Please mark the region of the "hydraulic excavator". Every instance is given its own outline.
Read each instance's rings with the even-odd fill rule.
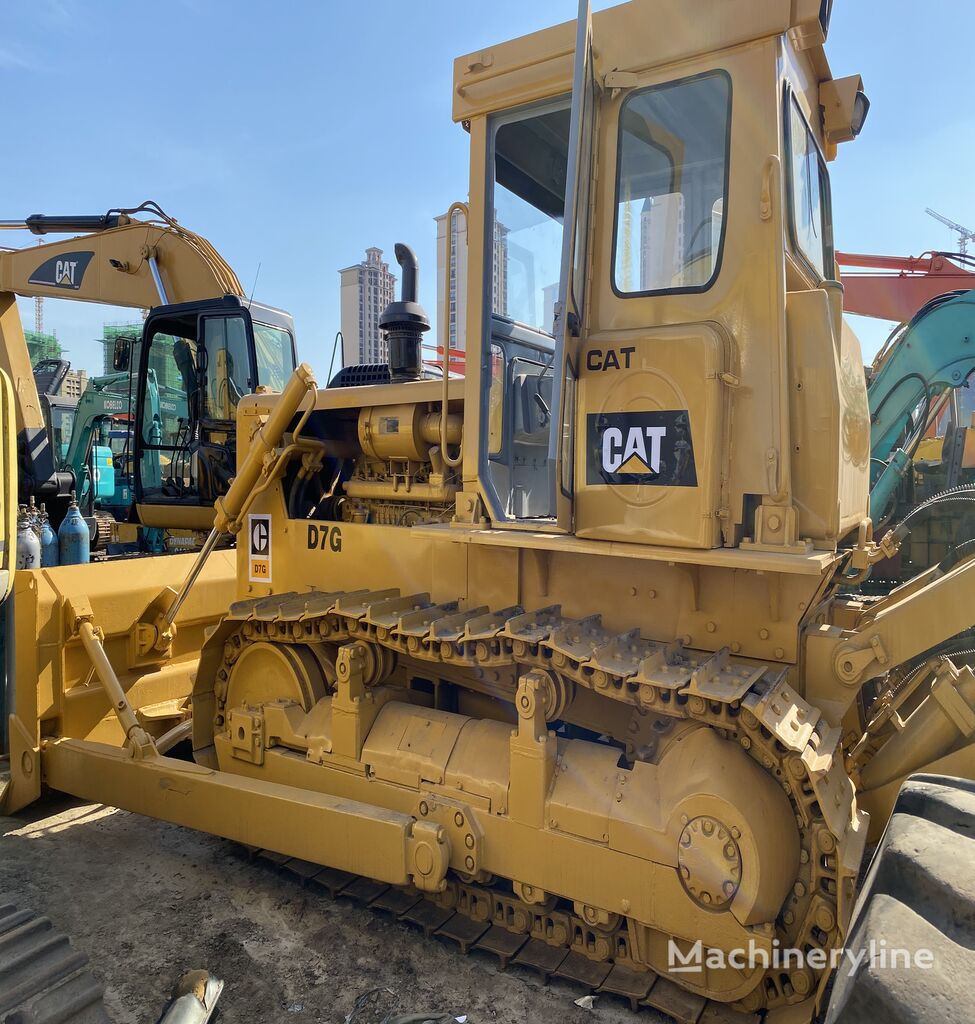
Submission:
[[[110,519],[106,538],[100,536],[103,520],[99,517],[99,545],[92,544],[92,550],[108,547],[109,551],[136,544],[137,549],[159,553],[193,544],[196,534],[138,526],[130,523],[134,509],[134,463],[133,458],[135,397],[134,372],[127,371],[91,378],[72,412],[69,441],[61,446],[61,466],[74,472],[79,508],[100,512]],[[186,421],[188,414],[185,389],[159,385],[155,368],[148,367],[145,415],[162,424],[164,415],[172,422]],[[159,453],[144,454],[143,472],[146,478],[159,481],[163,469]]]
[[[898,1002],[919,1020],[971,1002],[965,885],[951,883],[971,865],[971,793],[951,782],[911,782],[893,817],[861,909],[854,913],[866,844],[882,836],[903,779],[917,769],[975,779],[975,678],[955,640],[975,619],[975,562],[930,571],[878,600],[857,592],[857,581],[898,545],[894,533],[875,541],[869,510],[871,427],[859,342],[844,322],[833,246],[828,162],[861,131],[869,107],[859,76],[834,79],[825,52],[832,4],[818,0],[635,0],[589,16],[462,56],[454,63],[453,114],[470,140],[466,376],[429,379],[421,358],[428,318],[417,301],[415,256],[398,244],[403,293],[384,313],[389,365],[346,368],[323,390],[303,364],[280,393],[245,396],[237,404],[237,473],[214,507],[213,529],[182,582],[118,580],[124,599],[89,590],[82,572],[15,574],[15,663],[8,810],[35,799],[42,786],[162,818],[267,850],[297,875],[362,899],[460,944],[694,1021],[809,1021],[825,1004],[834,966],[841,998],[832,1019],[855,1020],[853,1006],[894,1021]],[[872,956],[841,977],[844,946],[860,946],[879,930],[887,943],[936,945],[940,970],[895,988]],[[200,604],[212,605],[211,565],[232,556],[237,579],[216,629],[200,629]],[[173,702],[192,696],[192,717],[161,730],[154,715],[166,686]],[[178,331],[170,314],[147,321],[143,356]],[[173,444],[143,427],[135,454]],[[189,736],[195,763],[165,753]],[[232,555],[217,548],[223,535],[241,537]]]
[[[29,231],[36,235],[83,233],[77,237],[16,250],[0,248],[0,365],[13,383],[15,398],[20,498],[46,502],[55,527],[61,519],[72,491],[83,491],[79,465],[55,447],[30,363],[16,304],[16,296],[63,298],[153,310],[153,324],[166,323],[174,331],[137,365],[129,361],[144,348],[120,337],[113,357],[116,371],[143,375],[149,383],[183,396],[181,413],[141,404],[148,426],[167,442],[134,481],[140,510],[154,525],[207,529],[214,499],[225,491],[234,466],[234,412],[238,398],[261,387],[281,387],[295,367],[293,321],[287,313],[246,299],[237,276],[207,240],[185,228],[151,202],[138,207],[97,216],[67,217],[35,215],[20,221],[0,221],[0,228]],[[95,538],[106,529],[93,514],[89,524]],[[125,415],[135,415],[134,404],[126,400]]]
[[[968,437],[973,418],[969,379],[975,368],[975,296],[972,258],[964,254],[929,253],[919,258],[837,253],[837,263],[844,269],[844,310],[873,317],[901,321],[867,369],[867,389],[871,420],[871,515],[876,530],[894,525],[901,535],[901,547],[895,558],[877,565],[875,586],[882,586],[942,562],[951,565],[975,536],[975,524],[970,514],[975,450]]]

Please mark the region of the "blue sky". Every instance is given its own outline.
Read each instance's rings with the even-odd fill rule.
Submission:
[[[434,312],[435,215],[467,191],[467,135],[449,119],[453,57],[575,16],[574,0],[421,0],[417,2],[178,0],[155,4],[102,0],[2,0],[4,31],[0,41],[0,91],[5,98],[5,145],[0,167],[0,219],[45,213],[96,213],[153,198],[175,217],[215,242],[249,291],[261,266],[255,297],[290,310],[296,318],[300,354],[324,374],[339,321],[338,269],[361,259],[366,245],[380,245],[389,255],[396,240],[412,243],[421,258],[421,300]],[[964,49],[975,34],[975,4],[962,0],[837,0],[828,52],[836,76],[861,72],[873,105],[865,133],[831,165],[837,245],[846,250],[906,254],[954,247],[954,235],[923,214],[929,204],[961,223],[975,222],[971,169],[975,162],[975,116],[967,102],[971,81]],[[45,327],[55,328],[75,365],[100,370],[102,348],[94,343],[103,321],[129,318],[127,313],[93,305],[48,301]],[[888,326],[856,323],[867,353],[877,347]],[[31,243],[31,237],[5,232],[0,244]],[[32,303],[22,304],[25,326],[32,326]]]

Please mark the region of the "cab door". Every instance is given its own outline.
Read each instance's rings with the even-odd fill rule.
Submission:
[[[573,528],[573,427],[579,344],[585,327],[586,268],[593,151],[595,102],[589,0],[580,3],[572,94],[495,111],[486,121],[487,178],[485,197],[483,281],[474,281],[471,293],[480,295],[483,341],[478,398],[481,411],[478,472],[483,495],[493,526],[569,533]]]
[[[578,357],[585,329],[587,265],[591,186],[594,156],[596,93],[592,53],[592,26],[590,0],[580,0],[577,26],[576,49],[569,131],[570,143],[567,172],[559,290],[554,312],[553,331],[555,339],[553,393],[548,459],[553,469],[552,477],[555,517],[559,529],[570,533],[573,527],[573,441]]]
[[[732,394],[742,378],[736,343],[758,337],[771,349],[770,313],[775,310],[774,266],[782,251],[769,219],[727,216],[729,209],[747,211],[764,183],[775,181],[763,142],[774,144],[774,134],[758,140],[742,133],[742,154],[732,161],[732,72],[757,63],[748,56],[722,54],[718,67],[707,57],[630,74],[603,104],[603,148],[600,154],[600,214],[592,286],[597,298],[581,355],[577,422],[575,532],[578,537],[671,547],[709,549],[722,543],[722,525],[729,517],[726,495]],[[770,432],[756,432],[747,449],[753,453]],[[752,484],[753,493],[767,489],[768,472]],[[754,370],[772,379],[768,358]],[[758,454],[769,463],[767,441]],[[769,394],[762,413],[774,408]]]

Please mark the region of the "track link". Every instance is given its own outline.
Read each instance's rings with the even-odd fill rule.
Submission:
[[[90,971],[88,957],[73,947],[68,937],[57,931],[50,919],[28,910],[22,910],[0,896],[0,1023],[5,1024],[111,1024],[102,1001],[103,987]]]
[[[466,955],[476,951],[495,957],[503,971],[515,966],[531,970],[546,984],[554,977],[571,983],[584,992],[613,997],[627,1002],[633,1012],[652,1007],[679,1024],[759,1024],[760,1014],[742,1012],[689,992],[649,970],[592,960],[566,943],[559,944],[491,922],[472,919],[460,911],[446,908],[439,902],[413,889],[400,888],[266,850],[247,848],[247,853],[333,899],[342,897],[423,931],[427,939],[434,936],[451,942]],[[522,904],[527,912],[536,909]]]
[[[838,729],[831,729],[788,681],[786,670],[736,658],[727,648],[710,654],[643,639],[634,631],[615,634],[603,627],[599,616],[570,620],[555,606],[527,612],[522,608],[458,610],[458,603],[435,604],[427,594],[401,596],[398,590],[292,594],[237,602],[211,642],[216,729],[223,728],[229,676],[239,655],[252,643],[314,644],[362,641],[377,653],[377,681],[388,677],[396,660],[421,677],[435,666],[471,672],[471,687],[493,686],[494,695],[513,700],[513,687],[483,682],[488,668],[507,669],[512,675],[534,667],[552,674],[552,719],[561,717],[578,686],[630,707],[637,737],[623,736],[629,758],[654,757],[652,723],[678,719],[706,725],[737,744],[782,786],[793,807],[801,843],[799,871],[792,892],[777,920],[774,935],[783,947],[831,949],[842,941],[865,839],[864,818],[856,808],[853,787],[843,766]],[[699,1020],[706,1008],[733,1014],[723,1003],[711,1003],[644,968],[635,959],[627,918],[603,933],[558,906],[541,908],[451,875],[445,893],[401,911],[431,915],[414,923],[451,939],[448,922],[459,914],[485,928],[475,936],[472,924],[456,925],[458,944],[483,949],[547,975],[562,975],[641,1004],[654,1005],[680,1020]],[[826,975],[769,969],[752,997],[737,1005],[747,1011],[794,1004],[813,997]]]

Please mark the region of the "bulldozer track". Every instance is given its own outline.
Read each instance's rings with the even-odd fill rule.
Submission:
[[[569,944],[555,944],[530,932],[518,932],[504,925],[471,918],[460,911],[446,908],[438,901],[414,889],[393,886],[266,850],[244,847],[249,855],[288,876],[300,881],[301,885],[327,894],[331,899],[344,898],[422,931],[427,938],[435,937],[447,940],[467,956],[475,951],[496,957],[502,971],[516,966],[535,972],[546,985],[553,977],[573,984],[582,992],[614,997],[627,1002],[634,1013],[649,1007],[669,1017],[678,1024],[758,1024],[760,1014],[735,1010],[728,1005],[696,995],[649,970],[594,960]],[[525,914],[538,909],[522,903]],[[483,890],[485,895],[504,896]]]
[[[103,987],[90,970],[88,956],[74,947],[68,937],[57,930],[50,918],[21,909],[0,894],[0,1021],[4,1024],[111,1024],[103,1003]]]
[[[484,670],[493,667],[547,670],[556,682],[550,698],[551,720],[559,719],[572,698],[572,687],[581,686],[631,706],[636,720],[682,719],[706,725],[737,744],[777,780],[790,801],[800,836],[800,865],[792,890],[774,926],[774,937],[782,947],[830,950],[842,940],[842,926],[849,918],[863,841],[851,783],[844,769],[838,735],[792,687],[785,670],[736,658],[726,649],[711,654],[641,639],[636,631],[615,634],[603,628],[599,616],[569,620],[558,606],[527,612],[522,608],[458,610],[457,602],[435,605],[426,594],[404,596],[392,590],[375,592],[289,594],[235,603],[216,640],[223,643],[222,664],[215,676],[216,728],[222,729],[230,674],[241,653],[254,642],[306,645],[360,641],[374,649],[375,683],[390,676],[398,659],[417,675],[438,665]],[[525,903],[497,887],[482,886],[469,876],[451,872],[443,892],[428,898],[273,854],[289,870],[333,892],[354,897],[461,945],[494,953],[501,961],[532,968],[544,977],[559,976],[629,1000],[633,1006],[651,1005],[680,1021],[748,1021],[757,1010],[801,1002],[815,994],[827,972],[750,968],[764,974],[754,990],[736,1005],[744,1014],[683,988],[635,961],[627,917],[611,914],[611,922],[587,922],[573,913],[572,902],[553,900],[543,905]],[[640,757],[637,743],[627,736],[628,757]],[[492,685],[471,678],[473,688]]]

